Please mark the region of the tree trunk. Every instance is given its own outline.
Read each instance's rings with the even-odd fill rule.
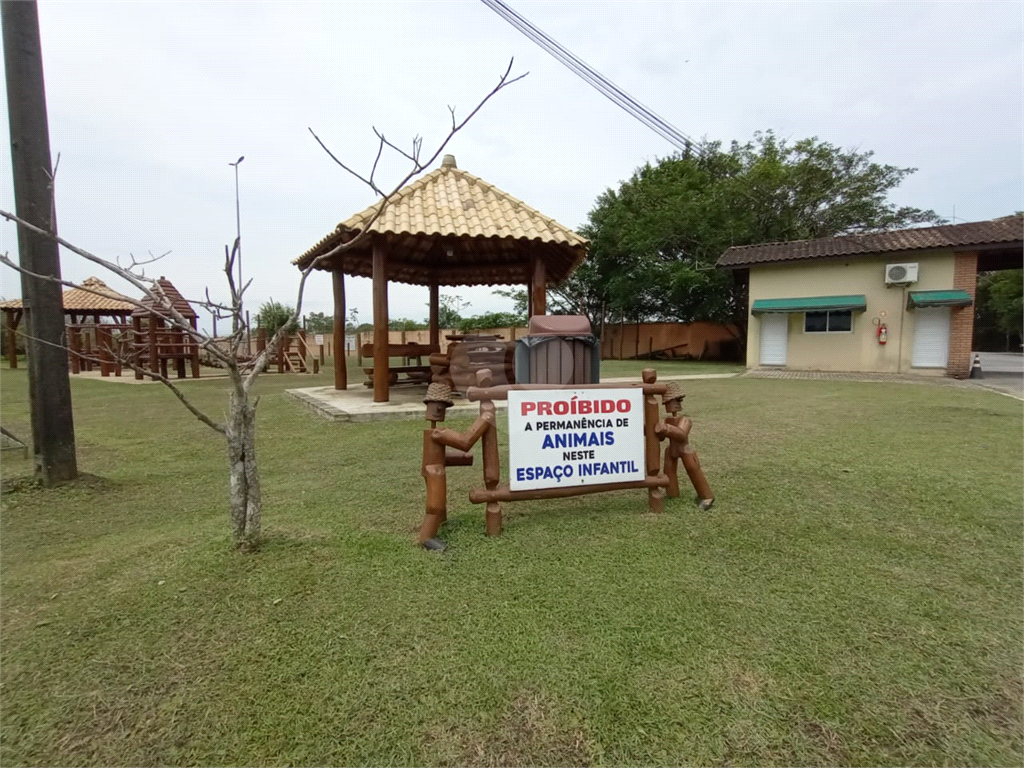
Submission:
[[[255,451],[255,411],[245,392],[232,391],[230,401],[230,410],[226,434],[229,464],[229,487],[232,536],[236,547],[249,550],[256,549],[260,542],[261,516],[262,503],[260,489],[260,480]]]

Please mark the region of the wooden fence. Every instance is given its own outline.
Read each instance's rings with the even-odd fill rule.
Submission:
[[[662,358],[685,358],[711,360],[728,358],[733,347],[738,343],[737,329],[733,326],[705,322],[686,323],[605,324],[601,347],[601,358],[605,359]]]

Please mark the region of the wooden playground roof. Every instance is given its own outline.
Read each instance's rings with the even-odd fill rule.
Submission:
[[[388,252],[387,281],[427,285],[523,284],[529,282],[533,257],[544,261],[548,280],[557,283],[569,275],[586,257],[588,241],[525,203],[477,177],[456,167],[454,156],[446,155],[440,167],[396,193],[359,246],[320,264],[317,268],[332,271],[340,268],[343,274],[372,277],[373,242],[383,240]],[[320,255],[353,238],[381,207],[379,202],[343,222],[293,263],[303,269]]]
[[[90,277],[82,282],[83,288],[71,288],[62,293],[64,313],[79,313],[125,315],[136,309],[136,304],[127,297],[111,289],[97,277]],[[21,299],[0,302],[0,309],[9,310],[19,310],[24,307]]]
[[[156,281],[173,306],[183,317],[197,320],[198,316],[187,300],[181,294],[169,280],[162,276]],[[132,317],[144,317],[150,314],[155,301],[148,296],[144,296],[140,303],[144,308],[135,307],[132,313]]]

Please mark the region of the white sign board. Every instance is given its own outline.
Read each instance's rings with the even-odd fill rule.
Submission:
[[[510,491],[637,481],[645,478],[643,396],[642,388],[617,389],[541,390],[513,390],[508,392]]]
[[[315,337],[315,344],[321,346],[324,344],[324,338],[323,334],[316,334]]]

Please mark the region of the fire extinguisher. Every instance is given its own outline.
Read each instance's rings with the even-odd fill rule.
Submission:
[[[877,340],[879,345],[885,345],[887,342],[887,333],[888,333],[886,324],[882,323],[878,325],[877,334]]]

